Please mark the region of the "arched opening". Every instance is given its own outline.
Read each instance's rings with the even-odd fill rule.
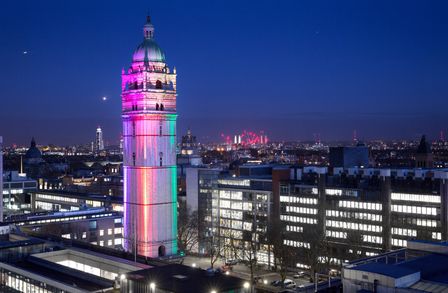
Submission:
[[[156,83],[156,89],[162,89],[162,82],[159,80],[157,80]]]
[[[163,111],[164,111],[164,105],[162,104],[160,104],[160,110]]]
[[[161,245],[160,247],[159,245],[158,252],[159,257],[162,257],[166,255],[166,247],[163,245]]]
[[[159,105],[160,104],[156,103],[156,110],[159,110]]]

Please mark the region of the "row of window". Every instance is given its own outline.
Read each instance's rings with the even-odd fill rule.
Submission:
[[[343,196],[341,195],[348,196],[352,196],[357,197],[358,195],[358,191],[356,190],[351,190],[343,189],[345,190],[339,189],[327,189],[329,188],[325,189],[325,193],[326,195],[339,196]]]
[[[299,226],[289,225],[286,226],[286,231],[291,232],[301,232],[299,233],[303,232],[303,227]]]
[[[392,245],[395,246],[403,247],[407,247],[407,241],[402,239],[398,239],[392,238]]]
[[[392,211],[395,212],[412,214],[431,215],[437,215],[437,208],[433,207],[410,206],[405,205],[392,205],[391,208]]]
[[[394,227],[392,227],[391,231],[392,235],[408,236],[412,237],[416,237],[417,235],[417,230],[411,229],[406,229]]]
[[[305,248],[310,249],[310,243],[297,241],[293,240],[284,239],[283,242],[284,245],[295,247],[303,247]]]
[[[391,193],[391,199],[393,200],[408,201],[418,202],[431,203],[441,203],[441,197],[437,195],[429,195],[417,194],[397,193]]]
[[[77,203],[78,201],[79,200],[74,198],[68,197],[64,197],[51,195],[43,194],[36,194],[36,198],[43,199],[45,199],[55,201],[66,202]]]
[[[382,210],[382,204],[378,203],[365,202],[351,201],[339,201],[338,204],[339,207],[350,208],[357,209],[376,210]]]
[[[237,211],[221,209],[220,212],[220,216],[224,218],[226,218],[242,220],[243,216],[243,213],[241,211]]]
[[[317,198],[298,197],[296,196],[280,196],[280,202],[293,203],[300,203],[305,204],[316,205],[318,202]]]
[[[345,229],[358,230],[374,232],[382,232],[382,227],[377,225],[363,224],[359,223],[347,222],[343,221],[327,220],[326,222],[326,226],[328,227],[332,227]]]
[[[326,215],[331,217],[352,218],[362,220],[374,221],[381,222],[382,220],[382,216],[383,215],[358,212],[352,212],[333,210],[326,210]]]
[[[280,215],[280,220],[285,221],[300,223],[311,224],[317,224],[317,219],[305,217],[301,217],[288,215]]]
[[[237,200],[242,200],[243,196],[243,193],[240,191],[233,191],[223,190],[219,190],[219,197],[221,198]]]
[[[298,207],[294,206],[286,206],[286,212],[290,212],[304,214],[309,214],[316,215],[317,213],[317,209],[313,208]]]

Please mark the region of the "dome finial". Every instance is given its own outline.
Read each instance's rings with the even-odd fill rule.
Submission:
[[[147,39],[152,39],[154,36],[154,26],[152,25],[150,17],[148,12],[148,14],[146,18],[146,22],[144,26],[144,38]]]

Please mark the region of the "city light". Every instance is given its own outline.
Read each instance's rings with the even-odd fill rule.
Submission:
[[[127,277],[123,274],[120,275],[120,280],[123,280]]]
[[[194,269],[196,267],[196,263],[193,263],[192,266]]]
[[[250,285],[249,282],[245,282],[243,285],[244,288],[247,289],[251,286]]]
[[[154,282],[153,282],[151,284],[150,282],[150,287],[153,291],[154,290],[156,286]]]
[[[217,293],[217,291],[215,290],[211,290],[210,293]]]

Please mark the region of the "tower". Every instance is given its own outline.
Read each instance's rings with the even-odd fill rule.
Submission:
[[[143,42],[138,46],[133,55],[132,63],[128,70],[122,72],[122,100],[124,187],[124,247],[127,251],[150,257],[169,255],[177,253],[177,178],[176,155],[176,73],[175,69],[171,72],[166,63],[164,54],[154,39],[154,28],[148,16],[143,29]]]
[[[98,126],[96,130],[95,145],[95,152],[99,152],[103,150],[104,150],[104,146],[103,135],[102,130],[100,126]]]
[[[415,155],[415,167],[420,168],[433,168],[433,156],[430,143],[429,144],[426,140],[426,136],[422,135],[420,142]]]

